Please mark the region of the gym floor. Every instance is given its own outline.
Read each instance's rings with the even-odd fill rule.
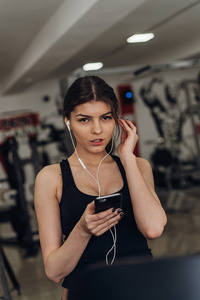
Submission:
[[[190,187],[182,189],[169,191],[163,190],[157,192],[166,211],[168,218],[168,223],[162,236],[155,240],[149,241],[149,245],[153,252],[154,258],[158,258],[180,256],[185,256],[200,253],[200,240],[199,236],[200,230],[200,201],[199,197],[200,193],[200,186]],[[12,299],[27,300],[46,300],[60,300],[62,291],[60,284],[56,284],[47,279],[44,273],[41,251],[39,250],[37,254],[32,257],[24,258],[25,250],[19,246],[13,245],[3,245],[3,249],[21,287],[21,295],[14,289],[11,293]],[[0,237],[12,235],[12,230],[8,224],[0,224]],[[30,210],[32,226],[36,228],[37,224],[33,210]],[[11,289],[12,287],[12,283],[8,275],[7,277],[8,284]]]

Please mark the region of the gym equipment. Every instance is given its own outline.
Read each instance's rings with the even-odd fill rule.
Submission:
[[[24,190],[24,185],[25,179],[23,169],[23,165],[33,160],[28,159],[24,160],[19,158],[17,150],[18,146],[16,139],[14,137],[10,137],[4,144],[2,148],[1,147],[4,159],[4,166],[6,169],[9,183],[12,189],[14,189],[17,191],[16,198],[16,205],[11,208],[7,214],[9,214],[11,223],[13,228],[17,234],[17,241],[14,241],[26,247],[27,251],[26,256],[31,256],[37,253],[36,241],[33,240],[33,234],[31,230],[30,222],[30,218],[28,213],[27,204],[25,197]],[[36,160],[35,146],[32,148],[34,155],[33,161]],[[0,238],[1,242],[4,243],[8,242],[8,240]],[[35,171],[37,171],[37,165],[35,165]],[[12,163],[11,160],[11,155],[12,157]],[[32,144],[34,141],[32,139]]]
[[[56,128],[54,124],[50,124],[42,123],[41,126],[42,129],[49,129],[50,131],[48,135],[46,140],[42,140],[37,142],[37,146],[42,148],[42,157],[41,164],[42,162],[42,167],[46,165],[51,163],[55,163],[55,161],[51,161],[50,157],[45,149],[49,144],[56,144],[59,154],[59,160],[62,153],[65,157],[69,157],[73,152],[73,148],[71,144],[70,137],[65,127],[64,129],[60,129]]]
[[[0,161],[8,178],[0,180],[0,182],[7,181],[11,189],[16,191],[16,195],[14,197],[15,205],[6,210],[0,212],[0,222],[11,222],[13,228],[17,235],[17,239],[0,238],[1,243],[18,243],[26,248],[27,252],[25,256],[35,255],[37,253],[37,249],[36,245],[39,241],[34,241],[33,237],[34,233],[31,230],[30,222],[24,188],[25,178],[24,166],[27,164],[33,165],[35,176],[40,169],[37,148],[37,137],[36,139],[37,127],[39,124],[39,116],[37,113],[28,111],[17,111],[13,112],[8,112],[0,115],[0,139],[1,137],[0,146]],[[23,159],[18,155],[18,148],[19,142],[24,141],[24,137],[31,150],[31,154],[29,158]]]
[[[189,88],[191,84],[196,85],[200,85],[199,80],[200,77],[200,73],[199,72],[198,79],[198,80],[185,80],[181,82],[181,85],[185,92],[188,104],[188,108],[187,112],[191,119],[192,128],[194,133],[194,139],[197,152],[196,162],[197,166],[197,167],[200,171],[200,144],[199,139],[197,134],[197,130],[194,117],[195,114],[200,115],[200,106],[198,102],[198,100],[196,105],[194,104],[192,104],[192,100],[190,96]],[[198,86],[200,92],[200,86],[199,87]]]
[[[4,265],[1,255],[0,256],[0,287],[2,292],[2,296],[1,298],[3,299],[10,300],[12,299],[11,296],[10,292],[6,278],[6,276],[4,270]]]
[[[1,245],[0,243],[0,285],[2,292],[3,299],[8,300],[12,299],[10,292],[10,288],[9,288],[5,272],[6,271],[13,285],[13,288],[18,291],[18,295],[22,294],[21,293],[20,290],[20,286],[11,267],[5,254]]]

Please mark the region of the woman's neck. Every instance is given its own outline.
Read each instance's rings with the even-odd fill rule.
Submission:
[[[84,165],[93,166],[98,166],[100,162],[108,153],[105,151],[98,153],[86,153],[88,154],[81,152],[83,151],[79,151],[76,148],[77,152],[77,155],[76,152],[74,152],[71,157],[71,162],[72,160],[74,164],[80,164],[80,161],[79,163],[78,159],[79,157],[84,164]],[[105,159],[104,163],[105,162],[111,159],[110,158],[109,156]],[[77,156],[78,153],[78,158]]]

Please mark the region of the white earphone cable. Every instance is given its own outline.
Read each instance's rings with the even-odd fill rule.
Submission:
[[[99,177],[98,177],[101,164],[105,158],[106,158],[109,156],[113,149],[113,137],[112,140],[111,150],[106,155],[100,162],[97,169],[96,178],[89,172],[84,164],[80,158],[77,152],[73,139],[70,128],[67,126],[69,130],[70,137],[78,160],[86,172],[94,179],[98,186],[99,194],[99,198],[100,196],[100,190]],[[109,229],[111,233],[113,241],[113,244],[109,251],[107,252],[106,257],[106,264],[109,265],[112,265],[115,259],[116,253],[116,249],[117,233],[115,225],[114,228],[114,234],[111,229]],[[113,249],[114,253],[113,251],[113,257],[111,263],[109,264],[108,259],[108,257],[110,253]]]
[[[113,245],[107,253],[106,256],[106,263],[108,266],[113,264],[114,261],[116,256],[116,249],[117,235],[116,226],[114,226],[114,234],[110,228],[110,230],[112,237],[113,241]],[[112,260],[111,261],[109,265],[108,258],[108,257],[110,253],[112,250],[114,251]]]

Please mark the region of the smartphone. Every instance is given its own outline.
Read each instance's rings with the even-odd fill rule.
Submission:
[[[98,213],[106,210],[110,208],[122,208],[122,194],[120,193],[116,193],[114,194],[103,196],[97,197],[95,200],[95,213]]]

